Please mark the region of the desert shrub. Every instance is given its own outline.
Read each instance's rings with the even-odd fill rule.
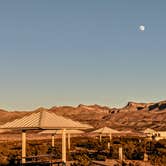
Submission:
[[[96,160],[103,161],[107,160],[106,159],[106,156],[104,155],[99,154],[96,156]]]
[[[156,141],[152,141],[148,144],[149,154],[149,158],[152,164],[158,164],[160,166],[160,165],[162,166],[164,162],[165,164],[166,162],[166,140],[161,140],[157,142]]]
[[[77,160],[76,164],[88,165],[93,160],[102,160],[105,158],[116,159],[119,157],[118,150],[119,146],[123,146],[123,153],[127,159],[131,160],[135,159],[136,160],[142,160],[145,152],[148,154],[148,157],[152,164],[153,165],[163,166],[166,162],[166,140],[152,141],[148,141],[143,139],[137,138],[127,137],[129,138],[113,138],[110,144],[110,150],[107,146],[109,139],[103,139],[101,143],[97,140],[92,138],[72,138],[72,144],[74,152],[67,153],[67,160]],[[18,162],[19,162],[18,157],[21,157],[21,141],[14,141],[12,142],[0,142],[0,165],[4,166],[11,165],[19,165]],[[61,158],[61,141],[59,138],[56,142],[55,148],[52,148],[50,144],[51,144],[50,140],[46,141],[47,140],[41,140],[33,141],[27,140],[27,155],[46,154],[54,154],[56,158]],[[80,147],[82,148],[76,148],[76,146]]]
[[[16,166],[19,165],[20,162],[17,160],[18,158],[16,154],[10,154],[12,155],[8,156],[8,165]]]
[[[0,154],[0,162],[1,166],[5,166],[9,164],[8,157],[6,156],[1,156]]]
[[[85,142],[80,142],[75,145],[78,147],[82,147],[88,149],[94,149],[96,147],[96,143],[97,142],[88,140]]]
[[[47,154],[52,154],[54,159],[60,159],[62,155],[61,154],[61,149],[60,151],[59,147],[56,147],[48,146]]]
[[[84,154],[82,154],[75,156],[75,158],[76,162],[71,165],[72,166],[90,166],[91,162],[90,157],[89,159],[88,155]]]
[[[112,145],[110,148],[110,149],[109,153],[107,157],[111,159],[118,159],[119,155],[118,147],[119,148],[117,145]]]

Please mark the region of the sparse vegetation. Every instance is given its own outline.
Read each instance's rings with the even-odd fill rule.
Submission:
[[[148,141],[144,139],[134,138],[113,138],[110,144],[109,150],[107,144],[108,146],[109,139],[105,137],[101,143],[98,139],[90,138],[72,138],[72,151],[67,153],[67,160],[74,160],[73,166],[89,166],[92,160],[105,161],[107,157],[107,159],[118,159],[118,149],[121,145],[123,148],[123,152],[125,159],[130,160],[143,160],[145,151],[147,153],[150,161],[153,165],[156,164],[159,166],[163,166],[164,163],[166,163],[166,140],[154,141]],[[0,142],[0,165],[4,166],[13,165],[19,165],[21,157],[21,143],[18,141],[11,142]],[[50,144],[50,140],[42,140],[38,141],[34,140],[35,141],[27,141],[27,155],[51,154],[54,154],[54,158],[59,159],[61,158],[61,140],[56,140],[56,145],[53,149]],[[129,165],[124,160],[122,165]],[[132,162],[129,164],[132,165]]]

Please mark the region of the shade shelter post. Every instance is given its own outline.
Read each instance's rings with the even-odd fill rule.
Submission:
[[[71,137],[70,139],[70,134],[69,132],[67,136],[68,140],[68,149],[70,152],[71,143],[70,145],[70,141]]]
[[[102,134],[99,134],[99,140],[101,143],[102,139]]]
[[[26,132],[24,129],[22,132],[22,162],[23,164],[26,163]]]
[[[112,138],[112,134],[111,133],[109,135],[110,141],[111,143]]]
[[[66,162],[66,129],[63,129],[62,132],[62,160],[65,164]]]
[[[123,151],[122,147],[119,147],[119,160],[122,161],[123,159]]]
[[[54,149],[55,145],[55,134],[52,134],[51,139],[52,137],[52,146]]]

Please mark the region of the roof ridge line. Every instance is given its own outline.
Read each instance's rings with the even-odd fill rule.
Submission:
[[[43,123],[43,119],[45,112],[45,110],[41,110],[40,112],[39,123],[39,129],[41,127]]]

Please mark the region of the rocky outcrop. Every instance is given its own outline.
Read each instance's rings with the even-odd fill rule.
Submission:
[[[149,105],[148,109],[149,107],[149,111],[159,111],[166,110],[166,101],[161,101],[163,102],[154,103],[150,105]]]
[[[166,101],[160,101],[162,102],[152,103],[144,103],[128,102],[128,104],[126,106],[120,109],[121,113],[122,111],[125,112],[141,111],[157,111],[166,110]]]

